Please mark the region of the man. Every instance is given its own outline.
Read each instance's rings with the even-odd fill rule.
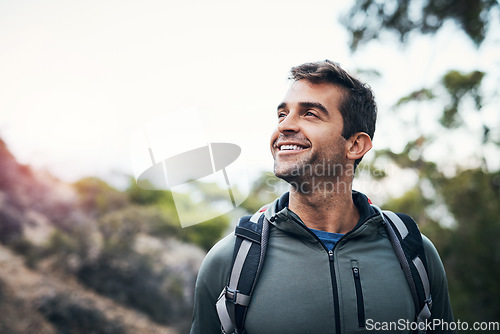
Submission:
[[[330,60],[300,65],[291,69],[292,85],[277,110],[278,126],[270,138],[275,174],[290,184],[290,191],[268,206],[264,216],[270,221],[269,240],[265,260],[247,312],[245,330],[250,334],[356,333],[379,329],[385,332],[411,333],[410,322],[414,321],[416,312],[410,288],[386,233],[382,216],[370,205],[365,195],[351,190],[355,167],[371,148],[377,112],[373,94],[370,88],[353,77]],[[214,246],[202,264],[196,284],[194,313],[191,333],[213,334],[222,332],[215,306],[218,296],[228,282],[236,236],[230,235]],[[436,250],[428,239],[423,240],[433,301],[431,321],[453,322],[444,270]],[[388,328],[396,323],[401,326]]]

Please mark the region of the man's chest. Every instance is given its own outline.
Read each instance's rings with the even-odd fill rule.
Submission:
[[[249,334],[310,333],[335,333],[337,327],[344,333],[355,333],[368,331],[366,325],[372,323],[387,323],[413,319],[415,314],[412,297],[403,273],[390,245],[383,240],[365,243],[339,245],[334,258],[326,250],[297,240],[283,240],[279,239],[269,243],[266,261],[257,285],[247,314],[246,327]]]

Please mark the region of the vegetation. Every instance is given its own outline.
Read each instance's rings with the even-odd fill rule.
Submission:
[[[70,295],[64,294],[62,295],[56,295],[45,299],[40,302],[39,311],[56,329],[60,333],[64,333],[85,334],[99,331],[98,332],[104,334],[121,334],[126,332],[122,324],[114,322],[110,322],[103,314],[96,310],[92,302],[87,300],[83,304],[82,301],[75,302]]]
[[[374,39],[380,39],[384,32],[391,32],[397,34],[402,42],[406,42],[410,33],[414,31],[425,34],[433,34],[443,27],[444,22],[454,21],[476,45],[480,45],[484,40],[489,27],[490,17],[493,7],[498,7],[498,2],[494,0],[433,0],[421,1],[413,0],[391,1],[357,0],[346,17],[341,20],[351,35],[351,49],[356,50],[358,46]]]
[[[450,295],[456,318],[465,321],[491,321],[500,319],[500,290],[496,281],[500,274],[500,249],[497,241],[500,236],[500,171],[496,161],[500,152],[500,125],[478,116],[498,99],[497,90],[486,90],[483,83],[487,76],[499,77],[494,68],[486,72],[482,69],[469,71],[449,70],[434,86],[423,87],[400,98],[394,107],[394,116],[408,119],[408,114],[413,114],[412,123],[405,125],[417,131],[408,131],[408,144],[401,152],[394,152],[388,149],[377,151],[373,163],[378,160],[397,165],[401,169],[413,171],[417,181],[402,197],[388,199],[384,206],[392,210],[405,212],[411,215],[419,222],[424,233],[431,238],[440,252],[448,276]],[[455,22],[457,27],[480,48],[490,30],[494,14],[498,14],[499,6],[497,1],[482,0],[466,1],[392,1],[358,0],[342,22],[351,35],[351,51],[358,52],[368,41],[380,41],[387,32],[397,33],[403,45],[411,43],[411,33],[433,34],[440,30],[447,21]],[[455,143],[449,139],[458,135],[477,144],[477,148],[464,160],[457,159],[446,150]],[[431,108],[436,111],[433,118],[427,118],[424,123],[419,112],[424,108]],[[479,127],[465,120],[483,120]],[[432,151],[441,151],[441,156],[428,154]]]
[[[177,216],[172,194],[166,191],[141,190],[131,178],[129,188],[124,191],[117,190],[102,180],[92,177],[82,179],[70,185],[32,171],[29,167],[18,164],[4,145],[0,140],[0,231],[0,253],[6,246],[25,258],[25,265],[35,272],[43,273],[56,286],[60,285],[60,280],[74,281],[126,308],[145,315],[153,322],[166,328],[174,328],[180,332],[187,332],[190,326],[195,277],[205,251],[209,249],[227,232],[231,217],[220,216],[198,225],[182,229]],[[89,333],[130,333],[124,321],[102,313],[102,308],[98,308],[95,300],[82,297],[77,298],[63,290],[46,294],[42,290],[33,294],[32,300],[20,299],[14,294],[9,294],[10,285],[2,285],[2,273],[0,269],[0,296],[7,296],[8,303],[0,303],[0,308],[11,314],[30,312],[37,314],[38,320],[46,325],[48,333]],[[13,333],[25,332],[26,328],[1,320],[0,324]],[[212,185],[213,201],[217,201],[217,189]],[[176,259],[176,253],[191,251]],[[176,250],[183,242],[189,246]],[[17,187],[13,186],[12,180],[16,180]],[[16,284],[14,280],[9,280],[10,284]]]

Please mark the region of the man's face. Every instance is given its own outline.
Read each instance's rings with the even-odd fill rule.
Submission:
[[[338,108],[343,93],[338,87],[330,83],[312,84],[305,80],[300,80],[293,83],[277,110],[278,124],[271,137],[271,149],[274,159],[274,169],[275,175],[289,182],[303,182],[311,177],[327,179],[333,176],[340,177],[347,165],[346,148],[346,140],[342,137],[343,119]]]

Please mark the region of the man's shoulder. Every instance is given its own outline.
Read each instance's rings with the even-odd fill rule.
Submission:
[[[444,267],[441,260],[440,256],[436,248],[432,242],[429,238],[422,234],[422,238],[424,249],[425,254],[428,266],[428,271],[429,278],[431,282],[435,282],[437,284],[442,284],[443,281],[446,281],[446,277]]]
[[[431,294],[433,302],[432,311],[432,319],[438,319],[444,322],[450,323],[454,321],[454,319],[449,298],[447,280],[444,266],[437,250],[433,243],[426,236],[422,235],[423,242],[428,266],[428,273],[431,289]],[[450,331],[450,333],[456,333],[456,331]]]
[[[233,253],[235,240],[236,236],[235,236],[234,232],[232,232],[226,236],[216,243],[210,250],[207,254],[207,257],[214,260],[219,260],[228,258],[231,259]]]
[[[227,269],[228,271],[231,264],[233,253],[235,241],[235,236],[234,232],[233,232],[222,239],[213,246],[207,254],[201,266],[200,271],[207,271]]]
[[[218,320],[216,309],[216,302],[220,293],[227,283],[231,264],[235,238],[234,233],[225,237],[215,244],[207,254],[200,268],[196,282],[195,293],[195,302],[193,314],[193,321],[191,333],[220,333],[220,324]]]
[[[423,234],[422,235],[422,240],[425,254],[426,254],[427,261],[434,262],[439,261],[437,262],[441,263],[440,257],[436,248],[432,242],[428,237]]]

